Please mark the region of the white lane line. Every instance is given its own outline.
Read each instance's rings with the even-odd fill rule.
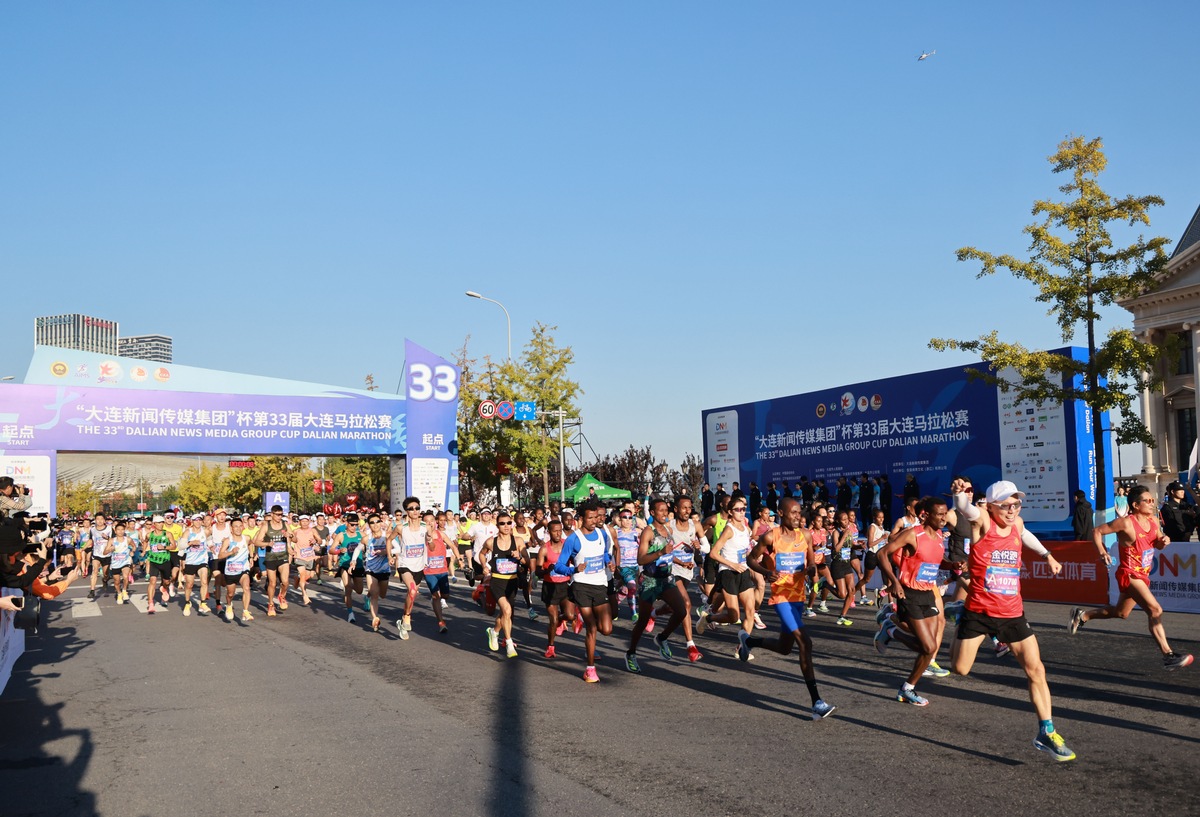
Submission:
[[[101,616],[103,614],[97,602],[85,599],[72,599],[72,618],[81,618]]]

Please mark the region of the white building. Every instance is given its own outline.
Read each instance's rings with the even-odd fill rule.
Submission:
[[[76,313],[35,317],[35,345],[46,345],[116,356],[118,352],[119,323],[117,322]]]
[[[1174,249],[1159,287],[1152,292],[1120,304],[1134,315],[1133,329],[1145,342],[1162,343],[1172,334],[1180,338],[1181,354],[1165,364],[1165,387],[1160,391],[1143,391],[1141,398],[1142,415],[1157,444],[1155,448],[1143,445],[1140,481],[1152,488],[1160,498],[1167,484],[1189,468],[1189,456],[1197,435],[1197,395],[1200,391],[1200,368],[1196,365],[1200,354],[1200,208],[1198,208]]]
[[[173,339],[168,336],[155,334],[121,337],[118,344],[118,353],[120,357],[134,358],[163,363],[173,363]]]

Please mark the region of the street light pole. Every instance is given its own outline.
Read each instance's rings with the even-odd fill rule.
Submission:
[[[504,312],[506,316],[507,326],[507,337],[508,341],[507,348],[508,353],[507,356],[508,361],[511,362],[511,318],[507,310],[501,302],[484,296],[474,291],[466,291],[465,294],[469,297],[491,302],[499,306]]]

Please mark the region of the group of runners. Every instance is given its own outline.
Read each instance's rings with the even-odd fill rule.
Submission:
[[[688,661],[704,659],[695,638],[724,624],[737,630],[736,658],[749,662],[758,648],[797,656],[815,720],[836,710],[819,693],[805,620],[836,606],[838,626],[853,626],[851,611],[858,606],[876,608],[874,646],[881,653],[900,645],[915,654],[895,700],[922,708],[930,702],[915,689],[926,676],[969,675],[981,647],[990,641],[998,655],[1011,654],[1024,670],[1039,727],[1033,745],[1061,762],[1076,756],[1053,726],[1050,692],[1036,636],[1024,616],[1020,584],[1024,550],[1046,561],[1053,575],[1062,567],[1019,518],[1023,493],[1011,482],[999,481],[978,496],[968,478],[955,478],[949,503],[941,497],[907,498],[904,514],[889,527],[881,510],[861,528],[853,512],[787,498],[750,521],[745,496],[728,496],[708,519],[694,513],[690,497],[648,500],[643,510],[630,502],[610,512],[592,500],[573,510],[555,504],[530,512],[482,509],[464,516],[422,509],[417,498],[408,496],[394,513],[347,513],[339,519],[286,515],[278,505],[262,517],[230,515],[224,510],[184,517],[162,514],[137,527],[99,515],[59,538],[59,556],[91,579],[90,598],[112,582],[118,605],[127,602],[138,559],[145,559],[148,611],[181,596],[183,616],[208,614],[211,595],[217,613],[232,621],[239,588],[243,621],[251,621],[251,585],[265,592],[268,618],[288,609],[289,590],[309,606],[308,586],[337,576],[347,619],[354,623],[357,594],[374,630],[380,630],[387,593],[397,581],[405,594],[395,625],[401,639],[410,638],[415,601],[427,592],[439,634],[449,632],[444,614],[456,572],[461,571],[474,602],[495,618],[486,630],[486,647],[515,659],[514,610],[520,596],[531,620],[540,617],[533,600],[539,589],[546,616],[544,658],[556,659],[556,641],[570,628],[585,639],[584,681],[597,683],[596,638],[613,634],[613,623],[625,609],[632,623],[624,658],[627,671],[641,673],[637,649],[647,634],[662,659],[673,659],[672,635],[682,629]],[[1148,490],[1135,488],[1129,497],[1130,515],[1095,529],[1094,541],[1102,561],[1113,560],[1102,539],[1116,534],[1120,599],[1110,607],[1070,612],[1071,635],[1090,620],[1127,616],[1137,604],[1144,609],[1167,671],[1187,667],[1193,656],[1173,653],[1162,627],[1162,610],[1148,587],[1154,552],[1166,546]],[[936,663],[948,619],[956,623],[949,671]],[[763,603],[777,613],[778,635],[764,636]],[[869,589],[876,568],[885,582],[876,593]]]

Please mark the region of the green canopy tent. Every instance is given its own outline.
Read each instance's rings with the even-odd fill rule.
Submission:
[[[565,491],[567,503],[572,505],[577,504],[587,499],[590,494],[589,489],[595,487],[595,495],[598,499],[605,500],[632,499],[632,495],[630,491],[614,488],[600,481],[589,473],[582,477]],[[562,492],[555,492],[550,495],[550,499],[562,501]]]

